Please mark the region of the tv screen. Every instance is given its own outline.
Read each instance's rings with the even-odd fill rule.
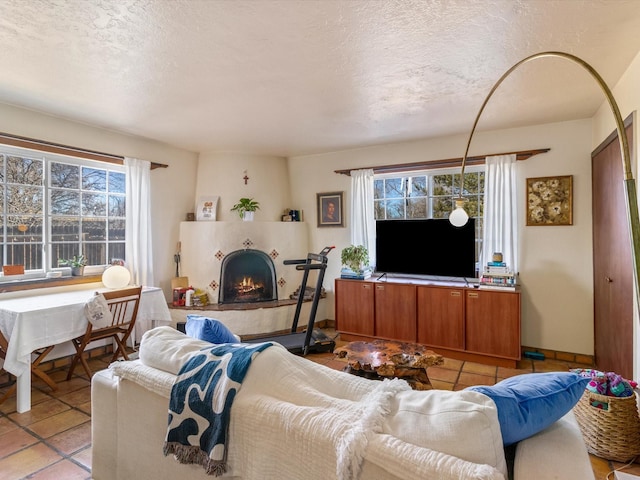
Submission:
[[[464,227],[455,227],[446,219],[428,219],[424,220],[385,220],[376,222],[376,271],[381,273],[457,277],[476,277],[475,242],[475,219],[470,219]]]

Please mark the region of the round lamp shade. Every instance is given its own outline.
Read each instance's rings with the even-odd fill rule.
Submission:
[[[123,266],[118,265],[114,265],[107,268],[103,273],[102,277],[102,281],[105,287],[110,288],[122,288],[128,285],[130,281],[131,277],[129,270]]]
[[[465,210],[461,206],[457,206],[455,210],[452,211],[449,217],[449,220],[451,224],[457,227],[461,227],[465,225],[469,218]]]

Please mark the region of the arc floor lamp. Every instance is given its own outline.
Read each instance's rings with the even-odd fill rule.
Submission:
[[[614,115],[621,153],[624,173],[624,183],[628,225],[629,227],[633,265],[636,300],[640,303],[640,286],[638,282],[640,277],[640,220],[638,212],[638,208],[636,187],[631,168],[631,157],[624,123],[617,104],[610,89],[596,70],[586,62],[580,58],[568,53],[555,51],[549,51],[534,54],[523,59],[514,65],[502,75],[492,88],[482,104],[473,124],[462,160],[460,180],[460,196],[455,201],[456,207],[449,217],[450,222],[454,225],[459,226],[466,224],[468,216],[464,209],[464,201],[462,194],[464,183],[464,170],[471,142],[480,117],[490,98],[503,81],[515,70],[520,66],[533,60],[546,57],[564,58],[578,64],[588,71],[602,90]]]

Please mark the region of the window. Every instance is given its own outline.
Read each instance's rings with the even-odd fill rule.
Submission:
[[[460,194],[460,178],[459,169],[451,170],[447,169],[416,172],[403,176],[396,174],[376,175],[374,181],[374,208],[376,220],[447,218],[455,206],[454,201]],[[470,217],[476,218],[476,259],[482,243],[482,225],[484,190],[484,166],[469,167],[465,172],[462,196],[466,199],[465,208]]]
[[[25,273],[35,276],[42,275],[58,267],[58,261],[82,254],[86,257],[88,266],[104,267],[115,258],[124,258],[125,242],[125,175],[123,166],[10,147],[0,147],[0,243],[3,265],[24,265]]]

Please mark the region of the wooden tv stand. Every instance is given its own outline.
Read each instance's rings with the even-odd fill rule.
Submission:
[[[449,283],[442,283],[408,279],[373,280],[357,280],[335,279],[335,305],[336,327],[342,341],[382,339],[416,343],[427,346],[446,357],[514,368],[521,357],[521,344],[520,290],[507,291],[487,290]]]

